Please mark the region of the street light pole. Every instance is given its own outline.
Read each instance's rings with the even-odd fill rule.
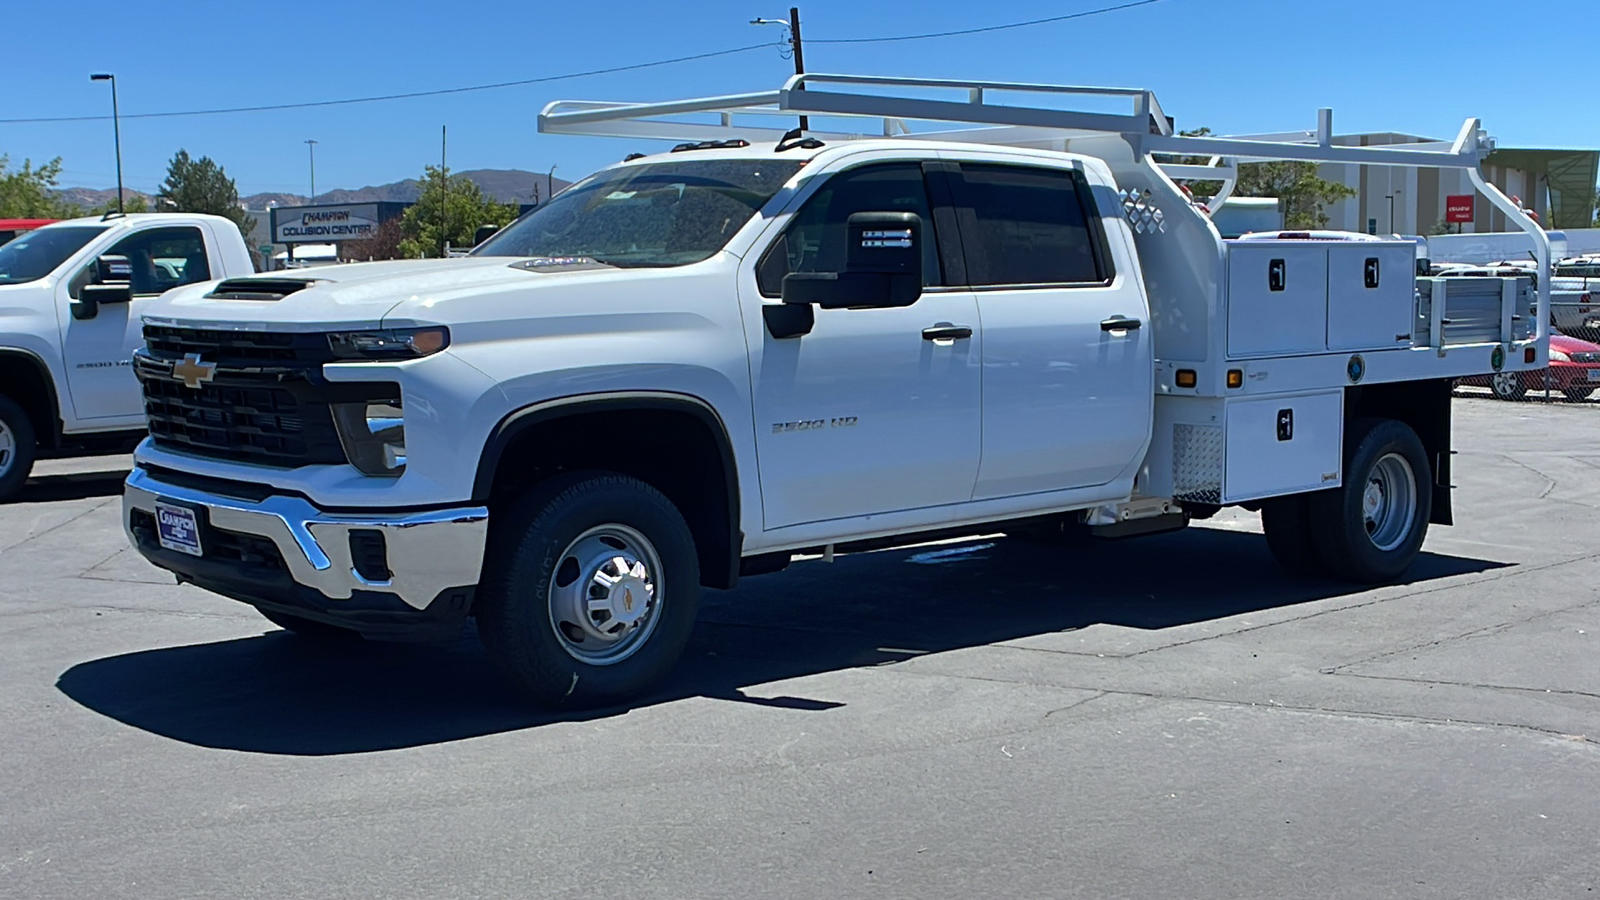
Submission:
[[[316,196],[315,185],[315,177],[314,148],[318,141],[314,139],[306,139],[304,142],[308,145],[308,149],[310,157],[310,189],[311,193],[308,203],[314,205]]]
[[[117,207],[119,215],[124,214],[122,167],[120,151],[120,124],[118,108],[116,85],[114,74],[106,73],[97,73],[90,76],[92,81],[110,81],[113,109],[114,143],[116,158],[117,184]]]
[[[801,75],[805,73],[799,11],[797,7],[791,7],[788,22],[780,19],[756,18],[750,22],[754,25],[764,25],[775,24],[787,28],[789,32],[788,40],[795,66],[795,74]],[[799,119],[799,124],[802,131],[809,130],[808,116],[801,115]]]

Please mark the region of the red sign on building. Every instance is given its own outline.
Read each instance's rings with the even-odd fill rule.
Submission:
[[[1475,201],[1475,195],[1449,195],[1446,199],[1446,223],[1470,223],[1474,221]]]

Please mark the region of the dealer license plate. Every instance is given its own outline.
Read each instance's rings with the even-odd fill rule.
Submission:
[[[1589,369],[1586,374],[1587,380],[1591,382],[1600,382],[1600,369]]]
[[[154,504],[159,543],[163,548],[196,556],[203,556],[198,527],[198,523],[195,510],[162,502],[157,500]]]

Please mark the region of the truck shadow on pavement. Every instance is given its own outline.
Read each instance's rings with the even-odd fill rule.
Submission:
[[[39,503],[107,497],[120,497],[123,492],[125,481],[129,473],[128,469],[107,471],[49,475],[33,475],[25,483],[13,502],[18,503]]]
[[[325,755],[367,752],[433,744],[551,724],[614,717],[636,708],[695,696],[822,712],[839,704],[793,697],[749,698],[741,689],[804,675],[897,662],[915,656],[1103,624],[1152,631],[1363,592],[1349,584],[1293,578],[1275,566],[1259,534],[1193,528],[1188,533],[1077,548],[1042,547],[1002,537],[841,557],[835,564],[798,563],[782,575],[748,579],[734,592],[705,594],[697,627],[681,663],[659,691],[624,708],[554,713],[531,709],[499,681],[470,631],[450,645],[353,644],[344,649],[321,646],[277,631],[254,637],[139,652],[80,663],[60,675],[57,689],[89,709],[133,727],[191,744],[269,754]],[[1492,561],[1423,553],[1405,580],[1418,583],[1503,567]]]

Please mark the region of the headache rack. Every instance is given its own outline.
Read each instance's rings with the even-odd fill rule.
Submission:
[[[1360,146],[1334,144],[1331,109],[1319,110],[1315,130],[1227,137],[1179,135],[1151,90],[941,79],[807,74],[792,76],[777,90],[665,102],[555,101],[546,106],[537,119],[543,133],[648,139],[693,144],[742,141],[765,144],[782,140],[800,115],[817,124],[804,133],[827,142],[885,138],[1001,145],[1080,153],[1110,162],[1124,193],[1136,234],[1144,227],[1161,229],[1184,209],[1204,217],[1186,201],[1175,182],[1189,180],[1221,181],[1223,187],[1210,202],[1217,207],[1233,191],[1239,163],[1277,160],[1461,170],[1487,199],[1532,238],[1539,270],[1548,275],[1552,264],[1550,241],[1538,224],[1480,174],[1480,160],[1495,144],[1476,119],[1466,119],[1454,141]],[[1550,278],[1537,278],[1534,326],[1516,335],[1504,331],[1503,340],[1543,340],[1549,336]],[[1221,286],[1201,279],[1184,287],[1218,293]],[[1156,179],[1140,176],[1152,168],[1163,177]],[[1155,223],[1148,210],[1164,208]],[[1151,256],[1141,241],[1147,267]]]

